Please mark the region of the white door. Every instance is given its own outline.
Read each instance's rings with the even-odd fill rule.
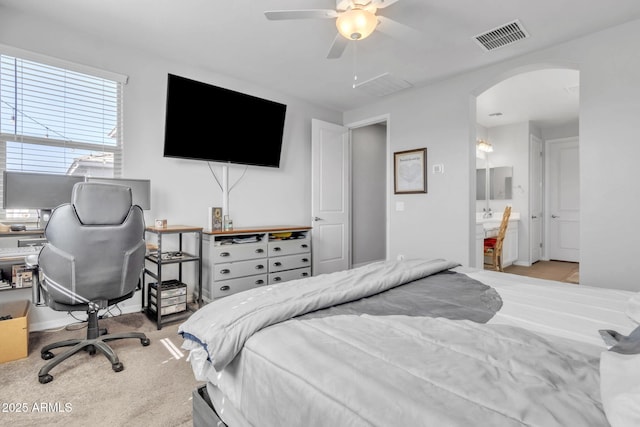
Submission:
[[[554,260],[579,262],[580,231],[579,158],[579,149],[578,138],[566,138],[566,139],[547,141],[546,150],[547,191],[548,197],[547,219],[548,239],[548,258]]]
[[[350,268],[350,223],[349,219],[350,211],[350,161],[349,132],[346,127],[313,119],[312,124],[312,214],[313,223],[312,236],[312,266],[314,275],[343,270]]]
[[[530,235],[530,258],[529,262],[532,264],[542,259],[543,230],[542,228],[543,206],[543,143],[541,139],[531,134],[530,147],[530,221],[529,225]]]

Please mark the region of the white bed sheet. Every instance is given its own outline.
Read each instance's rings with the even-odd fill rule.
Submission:
[[[596,346],[601,350],[608,349],[597,330],[603,329],[612,329],[627,335],[637,326],[625,313],[628,301],[635,293],[630,291],[593,287],[540,279],[492,271],[458,267],[452,270],[463,273],[497,290],[503,301],[503,306],[489,323],[503,324],[520,327],[541,334],[575,341]]]

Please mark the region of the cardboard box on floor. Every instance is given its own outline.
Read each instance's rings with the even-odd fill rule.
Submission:
[[[26,358],[28,355],[29,333],[28,317],[31,304],[29,300],[20,300],[18,301],[6,302],[0,303],[0,316],[12,315],[12,318],[7,320],[0,320],[0,363]]]

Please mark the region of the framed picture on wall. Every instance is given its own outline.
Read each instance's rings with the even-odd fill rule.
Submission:
[[[427,193],[427,177],[426,172],[427,148],[416,149],[397,152],[394,153],[394,194],[404,194]]]

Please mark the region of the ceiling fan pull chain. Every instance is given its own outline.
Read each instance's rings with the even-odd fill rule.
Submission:
[[[353,40],[354,51],[353,70],[353,83],[352,88],[356,89],[357,77],[357,41]]]

